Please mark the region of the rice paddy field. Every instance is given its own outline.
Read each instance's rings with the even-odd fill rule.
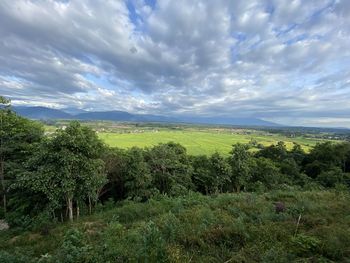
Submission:
[[[112,147],[125,148],[129,148],[134,146],[141,147],[147,147],[171,141],[179,143],[187,149],[188,153],[194,155],[211,154],[217,151],[218,152],[225,155],[229,154],[233,144],[239,143],[248,143],[252,140],[256,141],[257,144],[261,144],[265,146],[275,144],[279,141],[284,141],[289,149],[293,146],[293,142],[300,144],[307,152],[318,142],[323,141],[319,139],[300,137],[296,137],[290,138],[285,136],[274,134],[261,134],[257,133],[247,134],[224,132],[211,131],[181,130],[177,131],[167,130],[161,130],[159,131],[148,131],[124,133],[106,132],[99,132],[99,137],[108,145]]]

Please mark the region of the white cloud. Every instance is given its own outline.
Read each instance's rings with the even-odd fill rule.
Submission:
[[[44,1],[4,0],[0,4],[0,93],[11,97],[14,102],[62,107],[73,106],[99,110],[119,109],[134,112],[170,114],[194,113],[203,115],[252,116],[277,119],[283,123],[289,123],[291,117],[296,123],[304,124],[303,117],[307,115],[313,118],[322,117],[334,126],[340,115],[350,113],[349,99],[350,31],[349,0],[315,0],[309,1],[293,0],[209,1],[163,0],[150,7],[144,0],[118,1],[87,0],[83,1]]]

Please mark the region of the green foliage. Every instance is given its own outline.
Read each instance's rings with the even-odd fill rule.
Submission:
[[[191,164],[194,170],[192,176],[192,180],[196,188],[196,190],[204,194],[208,194],[213,193],[217,190],[217,182],[216,177],[212,174],[211,169],[211,165],[210,165],[208,157],[204,155],[200,155],[198,156],[193,156],[191,159]]]
[[[318,238],[302,234],[300,234],[296,236],[291,238],[291,248],[294,253],[299,256],[309,256],[315,254],[320,248],[321,242]]]
[[[68,230],[64,237],[64,240],[60,248],[58,249],[57,254],[54,258],[53,262],[79,263],[83,263],[87,262],[89,252],[90,248],[86,243],[84,239],[84,235],[78,230],[73,228],[69,230]]]
[[[280,161],[284,160],[287,156],[287,149],[285,144],[283,141],[279,141],[276,145],[271,145],[259,151],[257,155],[258,157],[262,157],[270,159],[274,161]]]
[[[1,194],[0,198],[2,209],[2,217],[12,215],[6,214],[6,210],[11,214],[13,210],[18,214],[23,207],[22,203],[33,203],[36,197],[35,195],[31,195],[27,196],[26,193],[17,190],[12,187],[16,179],[17,175],[26,171],[24,164],[36,150],[36,146],[41,140],[43,136],[43,131],[42,127],[39,123],[25,119],[15,114],[10,107],[10,102],[2,97],[0,97],[0,180],[0,187]],[[27,209],[24,214],[25,217],[29,213],[30,209]],[[17,200],[17,202],[11,202],[11,198]]]
[[[193,167],[194,171],[192,176],[192,180],[196,188],[196,190],[204,194],[211,194],[225,191],[224,190],[226,185],[232,183],[230,178],[231,174],[231,168],[229,164],[225,158],[217,152],[208,157],[204,155],[194,156],[191,157],[191,164]]]
[[[214,184],[215,190],[218,190],[219,192],[223,192],[224,187],[231,182],[230,177],[231,172],[231,168],[228,162],[217,152],[216,152],[210,156],[209,161],[210,166],[210,170],[214,179]]]
[[[231,178],[232,185],[237,192],[240,192],[241,189],[247,185],[250,179],[251,175],[251,163],[252,157],[249,151],[249,146],[247,145],[242,144],[238,143],[239,144],[233,145],[233,148],[231,152],[230,164],[231,164]]]
[[[142,203],[131,201],[113,204],[99,213],[81,218],[80,222],[58,225],[51,229],[49,235],[43,235],[37,232],[27,232],[19,233],[7,231],[0,236],[0,255],[16,263],[17,258],[26,260],[17,262],[187,262],[223,262],[227,261],[238,262],[345,262],[350,259],[350,234],[348,229],[350,209],[349,193],[345,192],[341,195],[333,191],[285,191],[279,190],[262,194],[247,193],[221,194],[214,196],[205,196],[198,194],[191,194],[185,197],[162,197]],[[286,208],[284,212],[276,214],[274,207],[276,201],[285,203]],[[297,236],[295,233],[297,218],[302,214]]]
[[[145,226],[144,230],[142,244],[142,248],[140,252],[140,255],[138,259],[139,262],[167,262],[167,257],[166,244],[158,227],[151,221]]]
[[[128,168],[126,172],[125,181],[126,196],[133,199],[138,200],[146,200],[151,197],[154,192],[152,185],[152,178],[150,169],[144,158],[144,151],[139,148],[133,147],[126,153],[128,154],[127,165]]]
[[[350,241],[350,228],[345,228],[340,224],[336,224],[329,226],[325,224],[316,231],[315,230],[315,235],[317,235],[317,238],[322,241],[322,246],[320,246],[320,253],[325,257],[330,259],[334,261],[341,261],[345,258],[349,259],[350,247],[349,245]]]
[[[18,253],[9,253],[5,251],[0,251],[0,262],[5,263],[24,263],[35,262],[29,258]]]
[[[100,191],[106,180],[103,171],[103,161],[99,158],[103,149],[103,145],[98,139],[94,132],[88,128],[80,126],[79,123],[73,122],[64,130],[58,130],[56,135],[52,139],[48,139],[43,142],[29,161],[28,164],[28,171],[18,175],[18,181],[15,186],[19,189],[23,189],[44,195],[48,201],[46,210],[47,209],[53,213],[58,209],[63,209],[65,203],[70,212],[70,219],[73,219],[73,202],[88,199],[93,201],[97,201]]]
[[[157,188],[160,193],[174,195],[183,194],[185,189],[192,189],[191,173],[192,175],[192,168],[189,162],[188,157],[186,153],[186,149],[182,146],[175,143],[170,142],[166,144],[160,144],[152,148],[147,150],[145,159],[149,165],[151,173],[153,180],[153,185]]]
[[[317,177],[316,179],[319,183],[325,187],[334,187],[338,184],[346,184],[350,178],[349,174],[346,174],[342,172],[341,168],[337,167],[332,167],[334,168],[330,168],[330,170],[326,171],[322,171]]]
[[[251,180],[254,182],[260,182],[264,185],[266,189],[271,189],[282,183],[283,183],[287,180],[281,175],[280,170],[276,166],[274,162],[269,159],[261,157],[262,158],[256,158],[254,163],[252,166],[252,176]]]
[[[2,201],[9,197],[1,212],[11,227],[0,239],[0,262],[7,262],[220,262],[275,262],[348,260],[350,256],[349,221],[350,143],[320,143],[307,155],[297,143],[289,150],[282,141],[256,151],[249,147],[258,147],[259,141],[251,140],[250,144],[235,143],[228,159],[216,152],[209,156],[204,155],[190,156],[182,145],[172,142],[165,143],[144,149],[135,147],[126,150],[106,148],[92,129],[72,121],[65,130],[57,130],[51,137],[43,137],[41,126],[36,123],[17,116],[7,106],[9,102],[0,97],[0,102],[6,106],[1,108],[1,165]],[[65,219],[67,213],[70,220],[82,214],[91,216],[81,218],[76,222],[57,224],[59,220]],[[276,212],[275,203],[282,203],[285,209]],[[99,213],[92,214],[92,207],[100,201],[98,208]],[[33,231],[19,234],[19,226],[22,231]],[[295,226],[300,215],[302,220]],[[321,189],[334,188],[328,192]],[[260,193],[241,193],[248,191]]]

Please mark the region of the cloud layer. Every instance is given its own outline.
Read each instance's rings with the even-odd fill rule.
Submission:
[[[230,116],[234,117],[251,116],[293,125],[350,126],[350,1],[344,0],[239,0],[197,1],[143,0],[115,1],[101,0],[71,1],[37,0],[33,1],[17,0],[0,1],[0,94],[10,97],[14,104],[48,106],[57,108],[74,107],[90,110],[125,110],[130,112],[179,115],[193,114],[207,116]]]

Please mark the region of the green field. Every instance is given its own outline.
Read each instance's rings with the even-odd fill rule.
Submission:
[[[161,143],[165,143],[171,141],[179,143],[185,147],[186,147],[189,154],[197,155],[204,154],[211,154],[216,151],[225,155],[229,153],[232,145],[239,142],[246,143],[250,142],[252,139],[265,146],[277,143],[279,141],[284,141],[289,149],[292,147],[294,142],[300,144],[307,151],[318,142],[321,140],[301,137],[290,138],[278,135],[262,134],[245,134],[224,132],[206,131],[180,130],[182,131],[167,131],[161,130],[157,132],[153,131],[145,131],[141,133],[122,133],[100,132],[98,135],[105,143],[112,147],[127,148],[134,147],[132,146],[145,147],[152,146]]]

